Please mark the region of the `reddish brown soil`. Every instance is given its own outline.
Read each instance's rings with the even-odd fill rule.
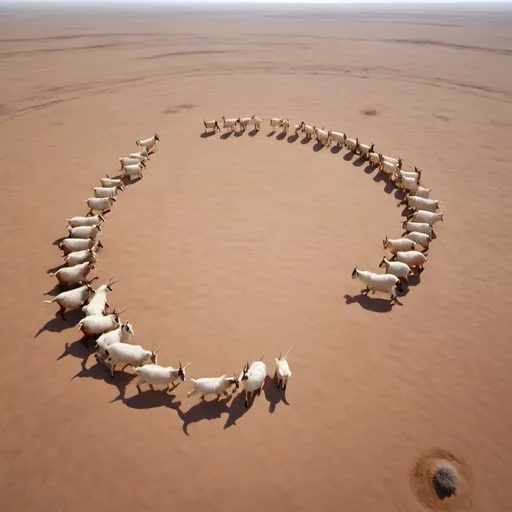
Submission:
[[[445,450],[472,471],[472,489],[466,489],[460,510],[495,512],[510,510],[512,440],[510,315],[512,311],[510,137],[512,130],[512,33],[509,15],[457,12],[407,12],[403,6],[386,13],[302,11],[130,12],[4,13],[0,18],[1,276],[2,371],[0,433],[0,509],[7,511],[236,510],[413,512],[424,510],[409,476],[423,456]],[[293,375],[284,399],[270,379],[250,410],[244,408],[242,394],[220,404],[185,398],[191,382],[184,383],[171,395],[148,391],[138,397],[131,369],[112,380],[80,344],[74,315],[67,324],[54,317],[57,307],[42,302],[57,281],[46,272],[63,261],[53,241],[66,234],[66,218],[86,213],[85,202],[102,175],[116,173],[118,157],[137,149],[134,140],[158,132],[162,140],[141,181],[127,187],[107,220],[97,270],[101,283],[114,275],[119,281],[109,302],[135,323],[134,343],[158,348],[161,365],[193,361],[187,377],[219,376],[263,355],[272,376],[278,346],[289,349]],[[268,123],[257,136],[202,137],[202,119],[253,115],[282,116],[344,132],[423,169],[424,182],[442,202],[446,222],[438,224],[424,273],[391,310],[386,296],[360,297],[361,283],[350,278],[354,266],[375,271],[384,254],[381,238],[400,236],[402,219],[393,188],[362,162],[292,137],[268,136]]]

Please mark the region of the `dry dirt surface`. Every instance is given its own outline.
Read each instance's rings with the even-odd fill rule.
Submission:
[[[511,469],[512,445],[510,316],[512,312],[510,136],[512,131],[512,26],[510,12],[448,8],[439,12],[401,6],[380,11],[307,9],[163,10],[2,11],[0,18],[0,153],[1,323],[0,509],[7,511],[144,511],[148,510],[418,512],[427,509],[502,512],[512,509]],[[70,315],[67,324],[54,316],[58,306],[45,304],[57,280],[46,273],[63,262],[54,241],[66,234],[66,218],[87,212],[85,201],[102,176],[118,172],[118,157],[136,149],[135,140],[158,131],[161,141],[141,181],[128,185],[106,220],[95,285],[114,275],[118,281],[108,302],[136,325],[133,343],[159,348],[159,364],[191,363],[187,378],[228,374],[263,356],[271,376],[278,345],[288,350],[293,375],[284,396],[270,379],[250,409],[244,407],[242,393],[229,400],[187,398],[189,380],[170,393],[145,390],[138,396],[131,368],[112,379],[79,342],[78,315]],[[396,189],[360,160],[303,139],[269,133],[267,121],[259,134],[202,136],[202,119],[253,115],[276,116],[344,132],[423,169],[424,182],[442,202],[445,223],[438,223],[425,270],[392,309],[386,296],[361,297],[362,282],[350,278],[354,267],[376,271],[383,256],[382,238],[400,236],[402,219]],[[419,463],[446,452],[472,475],[458,500],[436,503],[410,482]]]

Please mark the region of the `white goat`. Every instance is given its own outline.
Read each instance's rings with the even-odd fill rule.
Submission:
[[[209,129],[213,129],[213,133],[215,133],[218,131],[220,132],[221,130],[218,124],[217,120],[211,120],[205,121],[203,118],[204,129],[204,133],[207,133]]]
[[[117,187],[121,190],[125,189],[124,185],[121,179],[119,178],[115,179],[111,178],[107,175],[106,174],[106,178],[100,178],[100,180],[102,187]]]
[[[135,157],[121,157],[118,159],[121,165],[121,166],[120,170],[123,170],[125,166],[133,165],[137,165],[139,164],[145,168],[146,168],[146,166],[143,160],[139,158]]]
[[[297,124],[299,125],[294,125],[293,129],[294,131],[295,136],[297,136],[298,137],[300,132],[302,131],[302,124]]]
[[[269,124],[270,128],[275,130],[276,128],[280,127],[281,123],[284,120],[280,118],[270,118],[269,120]]]
[[[90,282],[85,281],[85,285],[59,294],[51,300],[45,300],[44,303],[50,304],[57,302],[60,308],[57,314],[60,315],[63,320],[65,320],[65,313],[69,311],[77,310],[85,304],[95,292],[93,288],[90,286]]]
[[[94,196],[99,198],[117,196],[117,193],[118,187],[115,186],[111,187],[105,187],[101,186],[103,187],[93,187]]]
[[[261,124],[263,121],[264,120],[258,117],[253,114],[251,117],[251,123],[254,127],[256,131],[260,131]]]
[[[226,131],[229,127],[231,130],[230,129],[231,132],[235,131],[238,118],[234,118],[226,119],[225,116],[222,116],[223,123],[223,127]]]
[[[94,249],[84,249],[86,250],[76,251],[68,254],[67,256],[63,255],[69,268],[81,263],[87,262],[98,263],[96,258]]]
[[[405,231],[402,236],[409,232],[418,232],[426,234],[432,238],[434,235],[434,231],[432,226],[427,223],[404,221],[402,226]]]
[[[279,390],[281,384],[282,382],[284,392],[286,389],[289,377],[292,375],[287,358],[288,355],[291,350],[291,347],[283,357],[281,351],[281,350],[278,346],[279,350],[279,358],[275,358],[276,368],[275,372],[277,380],[277,386]]]
[[[289,129],[290,123],[289,119],[283,119],[280,124],[279,126],[284,133],[288,133]]]
[[[366,285],[366,289],[362,291],[366,297],[371,290],[373,295],[376,291],[390,294],[391,304],[393,304],[396,299],[398,289],[401,293],[403,290],[401,283],[398,277],[392,274],[378,274],[368,271],[358,270],[356,265],[352,273],[352,278],[358,278]]]
[[[380,166],[381,153],[370,152],[368,156],[368,159],[371,164],[375,167]]]
[[[307,124],[305,124],[304,120],[302,123],[301,121],[302,129],[308,139],[312,139],[316,136],[314,127],[310,125]]]
[[[75,238],[90,239],[88,238],[97,239],[98,234],[103,231],[99,223],[95,225],[87,226],[78,226],[73,228],[68,225],[69,238]]]
[[[114,371],[117,364],[124,363],[124,365],[121,371],[123,371],[126,366],[131,366],[134,368],[142,366],[146,361],[150,361],[154,364],[156,364],[157,358],[157,352],[146,350],[140,345],[133,345],[125,343],[115,343],[105,350],[105,365],[110,368],[111,377],[114,378]]]
[[[87,249],[94,249],[96,252],[98,248],[103,248],[101,241],[90,238],[86,239],[72,238],[66,238],[60,242],[58,247],[63,251],[64,255],[66,255],[70,253]]]
[[[91,315],[81,319],[78,325],[78,330],[82,332],[83,336],[81,341],[86,342],[91,337],[100,335],[118,328],[122,323],[120,315],[124,310],[119,313],[115,311],[109,315]]]
[[[104,217],[100,214],[95,216],[77,216],[70,219],[66,219],[68,223],[68,226],[72,227],[72,228],[80,226],[90,226],[98,224],[101,222],[106,222]]]
[[[399,168],[395,165],[391,163],[385,161],[381,161],[379,168],[379,171],[384,173],[389,176],[390,179],[395,180],[397,172],[399,172]]]
[[[414,250],[416,247],[416,243],[412,240],[405,238],[392,239],[388,239],[387,234],[383,242],[383,249],[389,249],[394,255],[399,251],[405,251]]]
[[[136,176],[140,178],[143,178],[142,170],[143,166],[143,161],[138,164],[128,165],[123,167],[124,176],[132,178],[132,176]]]
[[[136,158],[140,161],[150,160],[149,154],[147,149],[145,148],[137,152],[130,153],[129,156],[131,158]]]
[[[386,162],[391,164],[400,169],[401,169],[403,161],[401,158],[397,158],[385,156],[386,155],[381,154],[381,162]]]
[[[237,122],[240,127],[241,131],[245,132],[247,128],[251,125],[251,117],[246,117],[242,118],[240,116],[237,120]]]
[[[410,192],[414,192],[419,186],[418,179],[414,178],[398,176],[395,182],[398,187],[402,189]]]
[[[255,394],[259,395],[260,394],[264,384],[266,376],[266,365],[262,362],[263,356],[260,361],[255,361],[249,366],[248,361],[245,366],[240,379],[243,384],[245,392],[245,406],[249,408],[249,397],[253,397]]]
[[[359,144],[358,137],[355,138],[357,139],[347,138],[346,137],[345,143],[345,147],[350,151],[355,154],[356,154]]]
[[[428,199],[416,196],[408,196],[397,204],[398,207],[402,205],[407,205],[409,209],[416,210],[422,210],[426,211],[435,212],[439,209],[439,200]]]
[[[428,234],[414,231],[413,231],[406,234],[405,237],[415,241],[416,242],[424,247],[425,250],[427,250],[432,239]]]
[[[315,126],[314,127],[315,135],[318,142],[320,142],[323,146],[328,147],[332,146],[331,145],[331,140],[329,134],[329,132],[323,129],[320,129]]]
[[[145,139],[139,139],[136,141],[136,145],[139,146],[146,148],[148,154],[155,151],[156,145],[156,141],[160,141],[159,137],[157,133],[155,133],[152,137]]]
[[[338,147],[343,147],[344,144],[346,139],[346,134],[341,132],[331,131],[329,131],[330,136],[331,140],[335,142]]]
[[[226,398],[229,397],[227,390],[234,385],[238,390],[239,386],[239,382],[234,371],[233,372],[233,377],[227,377],[225,374],[219,377],[208,377],[196,379],[191,378],[190,381],[193,383],[194,389],[187,394],[187,398],[200,394],[202,399],[206,396],[212,394],[216,394],[219,399],[223,394]]]
[[[130,337],[135,335],[132,323],[127,322],[120,325],[120,326],[113,330],[100,335],[96,341],[96,351],[95,356],[98,361],[104,362],[106,356],[105,354],[105,350],[115,343],[126,343],[129,341]]]
[[[99,315],[104,315],[108,307],[109,307],[107,299],[107,293],[112,291],[112,288],[116,281],[112,281],[112,278],[110,278],[108,283],[99,286],[95,292],[94,296],[88,304],[82,307],[82,311],[86,316]]]
[[[426,223],[433,226],[439,221],[444,222],[443,217],[443,212],[435,213],[423,210],[418,210],[406,218],[409,221],[422,223]]]
[[[392,260],[405,263],[410,267],[414,267],[418,268],[420,273],[424,270],[423,264],[427,261],[427,257],[422,252],[416,251],[408,251],[406,252],[399,252],[393,256]]]
[[[139,393],[141,392],[141,384],[147,383],[152,390],[154,385],[161,386],[166,386],[166,391],[171,391],[170,385],[174,384],[172,389],[174,389],[182,382],[186,381],[185,369],[193,363],[189,362],[184,368],[179,360],[179,368],[174,368],[171,366],[165,367],[158,365],[155,363],[133,368],[139,376],[139,380],[137,384],[137,388]],[[173,383],[178,380],[176,384]]]
[[[90,272],[95,270],[94,264],[90,262],[84,262],[84,263],[76,265],[72,267],[65,267],[58,270],[54,273],[49,273],[50,277],[57,277],[57,279],[61,285],[70,285],[80,283],[85,285],[85,280],[87,276]]]
[[[117,199],[115,196],[113,197],[101,198],[91,197],[86,200],[87,204],[90,209],[89,214],[96,212],[103,213],[107,213],[110,209],[112,205]]]
[[[386,274],[392,274],[396,276],[403,281],[408,282],[408,276],[413,274],[413,272],[409,266],[406,263],[394,261],[389,261],[384,257],[378,267],[386,267]]]
[[[412,190],[405,190],[404,192],[406,196],[414,196],[426,198],[428,199],[430,196],[432,189],[427,188],[420,186],[419,186]]]
[[[359,143],[358,146],[358,154],[365,160],[369,159],[369,154],[373,152],[374,148],[374,143],[370,143],[369,145]]]
[[[421,182],[421,170],[420,172],[410,171],[404,171],[400,169],[398,173],[397,177],[399,176],[402,178],[414,178],[417,180],[418,186]]]

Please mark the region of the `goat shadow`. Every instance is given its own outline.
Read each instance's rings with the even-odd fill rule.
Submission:
[[[394,193],[395,199],[396,199],[400,201],[404,199],[405,199],[405,195],[401,189],[397,188]]]
[[[78,309],[80,310],[71,311],[65,314],[67,320],[63,321],[62,318],[55,313],[55,317],[50,320],[42,327],[38,331],[33,338],[37,338],[41,334],[46,331],[55,333],[59,333],[65,330],[76,326],[80,320],[83,316],[82,310]],[[52,304],[55,306],[56,303]]]
[[[392,180],[388,180],[384,188],[384,192],[387,194],[391,194],[394,190],[398,189],[397,188],[395,184]]]
[[[266,376],[263,390],[265,397],[269,403],[269,412],[273,414],[278,404],[282,402],[287,405],[290,405],[286,398],[286,392],[282,388],[278,389],[277,386],[277,377],[275,373],[273,377]]]
[[[234,137],[242,137],[244,133],[244,131],[240,130],[238,131],[234,131]]]
[[[169,393],[165,390],[154,390],[148,389],[138,393],[136,390],[135,394],[129,397],[123,397],[122,400],[123,404],[131,408],[140,410],[164,407],[178,411],[182,401],[175,402],[176,395]]]
[[[56,361],[58,361],[69,355],[81,360],[80,364],[83,371],[87,371],[87,363],[91,354],[91,350],[82,343],[81,338],[71,343],[66,342],[63,353],[57,357]]]
[[[66,264],[65,262],[61,264],[52,268],[47,269],[47,274],[55,273],[59,270],[63,268],[67,267],[67,262]]]
[[[310,137],[304,136],[301,140],[301,144],[305,145],[311,143],[309,142],[313,139],[308,138]]]
[[[208,138],[216,134],[216,131],[212,131],[214,132],[204,132],[200,134],[200,137],[204,139]]]
[[[280,133],[276,136],[276,140],[279,140],[280,141],[285,139],[286,138],[286,134],[284,131]]]
[[[58,247],[61,242],[66,238],[68,238],[65,236],[63,236],[53,241],[52,244],[53,245]]]
[[[236,424],[236,422],[242,418],[250,409],[255,400],[253,399],[250,400],[249,407],[245,407],[245,393],[243,390],[235,396],[231,403],[229,410],[229,415],[223,428],[227,429]]]
[[[297,141],[299,137],[299,135],[297,135],[293,134],[293,135],[288,136],[287,141],[289,143],[293,143]]]
[[[344,160],[347,161],[351,161],[352,159],[355,155],[352,151],[348,151],[343,157]]]
[[[231,410],[228,404],[232,397],[231,394],[230,396],[221,398],[221,399],[216,398],[212,400],[202,399],[196,404],[191,407],[188,411],[184,412],[179,408],[177,408],[178,415],[183,423],[182,428],[184,433],[189,437],[188,427],[192,424],[205,420],[209,421],[217,419],[220,419],[223,414],[230,414]]]
[[[127,187],[135,184],[142,180],[144,178],[137,177],[135,178],[125,177],[121,175],[116,176],[119,177],[117,178],[122,177],[124,186]]]
[[[330,152],[333,154],[337,154],[343,149],[340,146],[336,145],[335,145],[330,148]]]
[[[369,164],[363,169],[366,174],[370,174],[376,169],[370,164]]]
[[[313,146],[312,148],[314,152],[318,152],[322,150],[325,146],[321,143],[320,142],[316,142]]]
[[[55,297],[61,293],[61,292],[66,291],[68,291],[59,284],[61,283],[57,283],[53,288],[43,294],[43,296],[48,296]]]
[[[115,372],[115,378],[111,378],[109,370],[103,363],[96,361],[94,365],[89,368],[82,368],[81,371],[74,375],[71,379],[72,381],[76,378],[92,378],[97,380],[101,380],[110,385],[115,386],[118,390],[118,396],[111,401],[111,403],[119,400],[123,401],[125,397],[126,388],[131,381],[136,377],[136,375],[119,370]]]
[[[271,130],[273,131],[270,131],[267,135],[268,138],[273,137],[275,135],[276,131],[275,130]]]
[[[356,167],[362,167],[366,161],[360,156],[357,156],[359,157],[352,161],[352,165]]]
[[[353,296],[346,294],[344,297],[347,305],[350,305],[356,303],[360,305],[363,309],[374,312],[382,313],[386,313],[392,311],[393,306],[390,302],[390,299],[379,298],[372,298],[368,297],[361,293],[361,294]],[[397,301],[396,301],[398,305],[403,305]]]
[[[233,133],[233,131],[229,131],[224,133],[219,137],[223,140],[227,140]]]
[[[254,129],[248,132],[248,136],[253,137],[258,134],[258,130]]]

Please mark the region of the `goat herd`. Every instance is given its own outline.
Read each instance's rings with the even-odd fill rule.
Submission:
[[[420,273],[424,270],[424,264],[427,259],[426,253],[435,234],[434,225],[439,221],[443,221],[443,212],[439,210],[439,200],[430,199],[432,189],[421,186],[422,170],[415,166],[413,171],[402,171],[403,159],[386,156],[374,150],[374,143],[364,144],[357,138],[349,138],[346,133],[322,129],[302,122],[292,127],[297,138],[301,132],[309,139],[315,139],[326,148],[335,143],[339,148],[345,148],[381,172],[402,191],[404,197],[397,206],[406,205],[411,212],[403,222],[403,232],[400,238],[390,239],[386,236],[383,242],[383,250],[388,249],[392,255],[389,260],[384,256],[378,268],[385,267],[385,273],[379,273],[354,268],[351,278],[359,278],[367,287],[362,291],[367,297],[369,292],[382,292],[390,295],[390,304],[393,305],[397,299],[397,291],[403,292],[403,285],[408,283],[408,277],[413,274],[413,268]],[[228,118],[222,116],[223,130],[244,132],[251,126],[259,133],[263,119],[253,115],[249,117]],[[290,119],[270,118],[269,125],[272,132],[279,130],[286,135],[290,130]],[[218,120],[203,120],[205,135],[221,131]]]
[[[105,365],[114,379],[116,366],[122,365],[121,372],[130,365],[139,376],[137,387],[140,394],[142,384],[148,384],[151,389],[163,385],[168,392],[186,380],[185,370],[191,364],[164,367],[157,364],[157,352],[129,343],[130,337],[135,335],[132,324],[121,320],[121,312],[114,310],[108,315],[109,306],[107,296],[115,283],[111,279],[94,290],[91,285],[93,280],[86,279],[90,272],[95,270],[97,251],[103,247],[98,237],[102,229],[101,224],[117,199],[118,190],[123,191],[125,182],[135,177],[142,178],[146,163],[156,150],[156,143],[160,140],[156,132],[153,137],[135,141],[140,150],[120,159],[120,174],[117,178],[101,177],[101,187],[93,187],[94,196],[86,200],[89,210],[86,216],[79,216],[68,219],[68,236],[59,243],[66,265],[51,274],[65,290],[46,303],[57,303],[60,307],[58,313],[64,321],[66,312],[80,309],[86,316],[77,324],[83,335],[82,340],[86,345],[91,337],[95,339],[97,361]],[[391,259],[383,258],[378,268],[385,267],[386,273],[377,273],[354,268],[351,278],[359,278],[366,286],[364,294],[382,292],[390,295],[392,306],[414,268],[421,274],[423,270],[427,251],[434,236],[434,224],[443,219],[443,212],[438,212],[439,201],[430,199],[431,189],[420,186],[422,170],[416,167],[410,172],[402,171],[402,159],[389,157],[374,151],[374,144],[364,144],[342,132],[328,131],[302,122],[292,128],[296,136],[302,133],[326,147],[336,144],[340,148],[345,148],[385,174],[405,195],[398,205],[406,204],[413,211],[403,223],[404,232],[400,238],[383,240],[383,247],[392,253]],[[245,406],[249,408],[249,399],[261,393],[267,374],[267,367],[262,360],[246,363],[240,375],[213,377],[190,379],[194,386],[187,396],[206,395],[228,396],[228,390],[234,386],[238,389],[242,381],[245,393]],[[246,118],[222,118],[224,130],[245,131],[251,124],[256,132],[260,131],[263,120],[254,115]],[[287,358],[289,351],[283,355],[279,349],[279,357],[275,358],[276,366],[277,387],[285,390],[291,373]],[[289,119],[271,118],[269,124],[272,131],[280,130],[287,134],[290,129]],[[221,130],[217,120],[203,121],[206,135],[210,129],[214,133]]]
[[[102,229],[100,222],[106,223],[104,216],[117,200],[117,190],[124,190],[124,180],[136,177],[143,178],[142,170],[146,168],[145,163],[156,150],[156,142],[160,140],[156,132],[153,137],[135,142],[142,149],[119,159],[121,165],[120,176],[116,178],[101,178],[101,187],[93,187],[94,196],[86,200],[89,210],[86,216],[79,216],[68,219],[68,236],[59,243],[66,265],[49,275],[57,278],[59,287],[67,289],[45,303],[57,303],[60,307],[58,313],[64,322],[66,312],[80,309],[86,316],[77,324],[83,335],[81,341],[87,345],[90,338],[94,338],[96,343],[96,359],[108,368],[113,379],[116,365],[122,365],[121,372],[130,365],[139,376],[137,387],[140,394],[142,384],[147,383],[152,390],[157,386],[165,386],[166,391],[172,390],[181,382],[186,380],[185,370],[192,362],[184,366],[178,359],[179,368],[157,365],[157,351],[144,349],[141,345],[129,344],[129,338],[135,335],[132,323],[121,321],[121,313],[114,309],[111,314],[107,314],[109,307],[107,296],[115,283],[111,279],[94,290],[91,285],[93,280],[86,279],[90,272],[95,270],[97,249],[104,247],[97,238]],[[228,396],[228,391],[233,385],[238,389],[241,381],[245,391],[245,406],[249,408],[249,398],[260,394],[264,384],[267,372],[265,363],[261,360],[245,365],[239,378],[233,370],[233,377],[226,376],[191,379],[194,389],[186,396],[214,394]],[[287,359],[289,351],[283,356],[280,350],[279,357],[275,359],[276,367],[277,386],[285,389],[291,373]]]

